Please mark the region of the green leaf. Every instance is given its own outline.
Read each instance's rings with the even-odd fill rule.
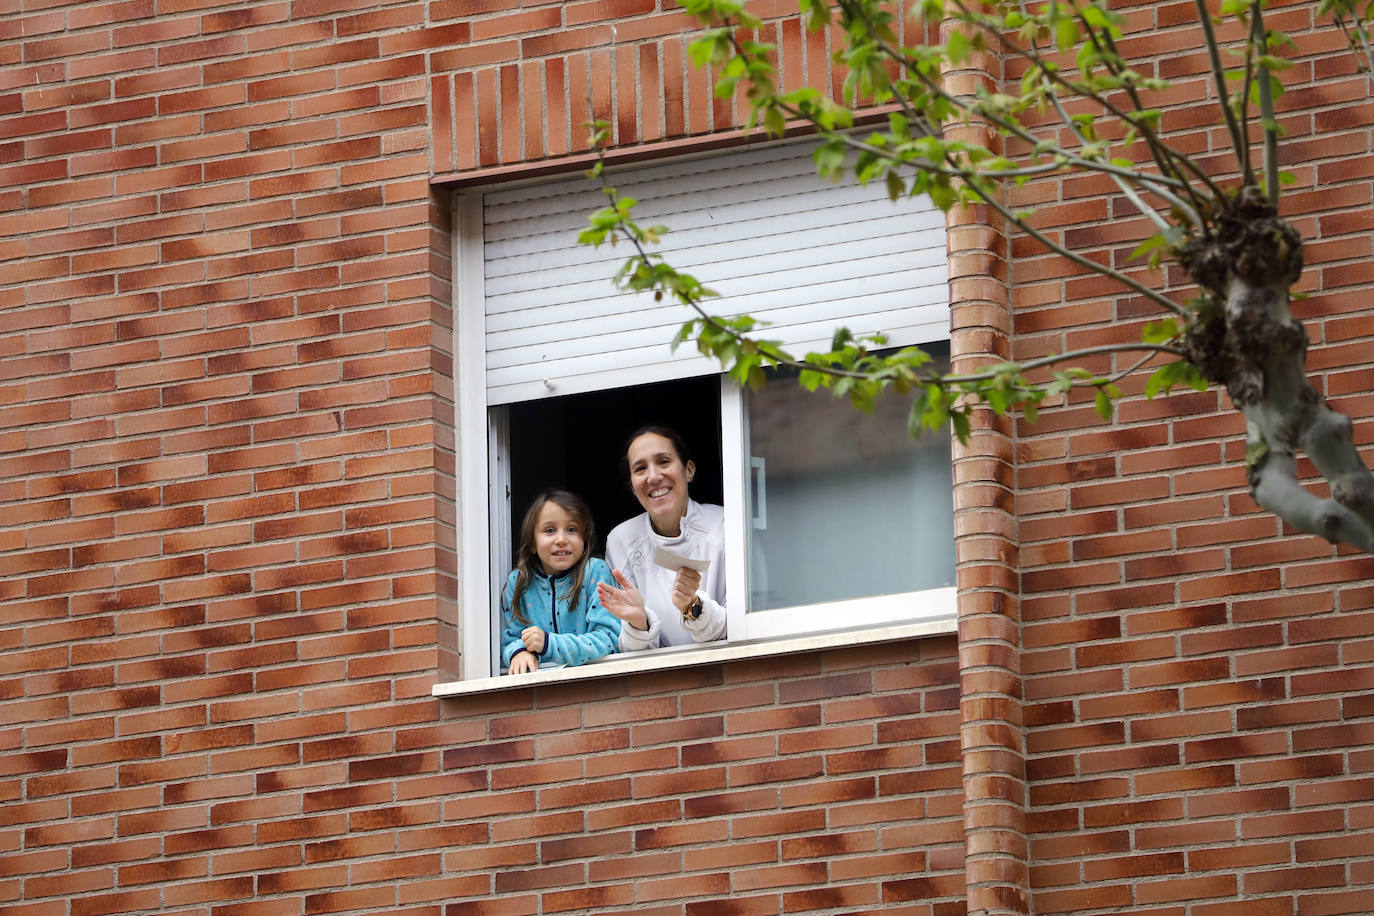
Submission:
[[[818,147],[813,154],[818,174],[824,177],[837,178],[843,173],[845,164],[845,151],[841,142],[827,142]]]
[[[888,195],[891,200],[895,201],[905,193],[906,188],[905,183],[900,175],[894,169],[887,172],[885,181]]]
[[[955,435],[961,444],[967,444],[971,435],[970,422],[966,411],[962,410],[956,410],[950,413],[950,417]]]
[[[1121,16],[1097,6],[1089,4],[1083,7],[1081,11],[1084,22],[1093,28],[1106,30],[1114,38],[1120,38],[1122,33],[1116,24],[1124,20]]]
[[[1142,241],[1129,255],[1128,260],[1133,260],[1156,249],[1163,247],[1166,243],[1163,233],[1158,233]]]
[[[1177,373],[1175,368],[1179,363],[1171,363],[1158,368],[1152,373],[1145,386],[1145,394],[1148,399],[1153,399],[1162,391],[1167,394],[1174,383]]]
[[[950,31],[946,46],[946,54],[951,63],[959,64],[966,60],[970,52],[971,48],[968,38],[959,29],[955,28]]]
[[[1164,319],[1147,323],[1142,332],[1142,342],[1153,344],[1161,344],[1174,339],[1180,334],[1181,330],[1174,318],[1170,317]]]
[[[943,176],[937,176],[931,182],[926,191],[934,204],[943,211],[948,211],[955,201],[955,193],[947,178]]]
[[[1113,413],[1113,405],[1111,397],[1104,388],[1099,388],[1095,397],[1095,409],[1098,415],[1104,420],[1110,420]]]
[[[1197,391],[1205,391],[1207,384],[1194,364],[1186,361],[1179,361],[1162,366],[1155,370],[1147,382],[1145,391],[1147,398],[1153,398],[1161,392],[1168,394],[1175,384],[1184,384]]]
[[[910,438],[918,438],[924,430],[923,419],[925,408],[925,398],[923,390],[918,390],[908,413],[907,422],[907,433]]]
[[[1077,44],[1081,35],[1078,23],[1072,16],[1066,15],[1059,19],[1055,29],[1056,44],[1060,50],[1068,50]]]
[[[1075,64],[1080,73],[1088,77],[1100,59],[1095,46],[1090,42],[1084,42],[1080,48],[1076,57]]]
[[[696,331],[697,320],[693,320],[683,324],[678,330],[671,343],[671,350],[675,352],[678,346],[690,339]]]
[[[1002,388],[995,386],[987,389],[984,393],[990,407],[999,415],[1005,415],[1009,404],[1009,392]]]
[[[765,128],[770,135],[780,137],[785,133],[786,128],[784,115],[779,107],[775,106],[770,106],[766,112],[764,122]]]

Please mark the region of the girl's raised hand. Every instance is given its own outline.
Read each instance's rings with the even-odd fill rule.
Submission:
[[[636,587],[617,569],[611,572],[621,587],[615,589],[605,582],[599,582],[597,586],[598,598],[603,607],[613,615],[640,630],[648,630],[648,624],[643,597]]]
[[[540,628],[536,626],[531,626],[524,629],[521,634],[521,638],[526,648],[532,653],[538,654],[543,652],[545,647],[546,637],[544,631]]]
[[[509,669],[509,674],[527,673],[537,671],[539,663],[536,657],[529,652],[523,651],[516,654],[512,659]]]

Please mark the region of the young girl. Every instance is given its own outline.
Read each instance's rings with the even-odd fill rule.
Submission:
[[[597,596],[598,583],[612,583],[611,571],[604,561],[590,555],[594,534],[591,512],[583,499],[565,490],[551,489],[538,494],[527,511],[522,522],[518,557],[502,595],[504,626],[502,661],[512,675],[537,670],[541,661],[546,664],[578,665],[616,651],[621,627],[620,621],[603,608]]]

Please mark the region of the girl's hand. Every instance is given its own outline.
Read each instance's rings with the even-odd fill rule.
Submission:
[[[539,663],[536,657],[528,651],[522,651],[513,656],[509,669],[509,674],[516,674],[533,672],[538,670]]]
[[[613,570],[613,575],[621,588],[614,588],[603,582],[598,583],[597,588],[598,598],[603,607],[613,615],[639,630],[648,630],[648,625],[643,596],[627,578],[618,570]]]
[[[531,626],[524,629],[521,634],[521,638],[526,648],[532,653],[538,654],[544,651],[546,640],[546,636],[543,630],[536,626]]]
[[[701,574],[692,568],[683,566],[679,569],[674,580],[672,599],[674,605],[681,614],[685,615],[688,609],[696,599],[701,580]]]

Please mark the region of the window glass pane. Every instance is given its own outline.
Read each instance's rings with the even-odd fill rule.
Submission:
[[[874,415],[860,413],[845,399],[836,399],[824,391],[809,393],[799,386],[794,375],[778,373],[760,390],[746,394],[748,456],[750,611],[756,611],[954,585],[951,448],[948,430],[927,431],[919,440],[907,437],[906,420],[910,400],[893,396],[880,398]],[[946,345],[925,345],[939,359],[947,360]]]

